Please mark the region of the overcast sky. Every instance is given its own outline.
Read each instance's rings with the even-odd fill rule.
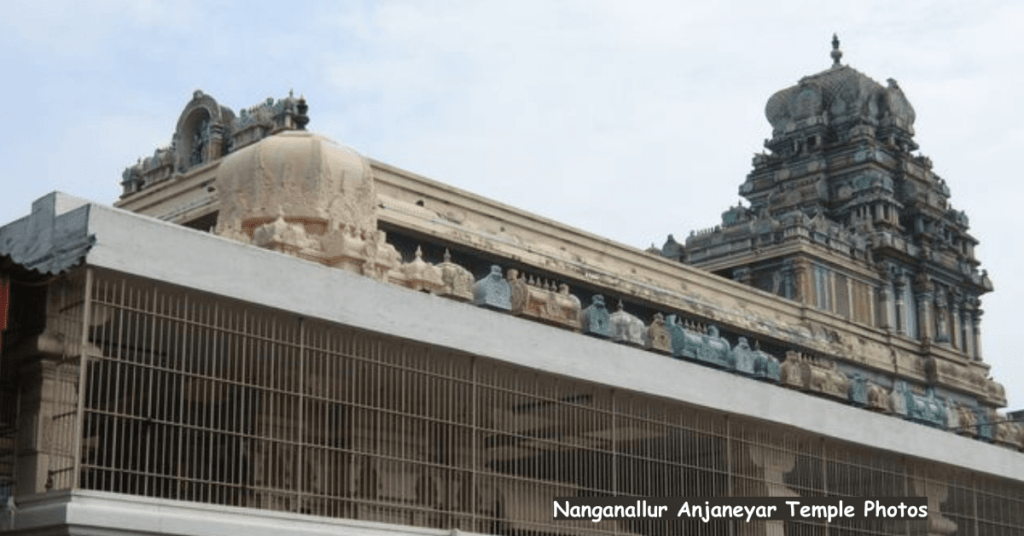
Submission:
[[[839,33],[846,63],[879,81],[895,77],[917,112],[916,139],[951,188],[953,206],[966,211],[981,245],[976,252],[997,288],[984,298],[983,350],[996,378],[1006,386],[1011,410],[1024,407],[1020,305],[1024,303],[1020,154],[1024,147],[1023,2],[856,2],[840,7],[834,2],[624,2],[620,1],[328,2],[319,3],[108,0],[85,2],[5,2],[0,12],[0,58],[5,69],[0,130],[0,224],[28,214],[31,201],[55,189],[107,204],[117,200],[122,169],[170,142],[177,118],[196,88],[236,111],[293,89],[310,101],[310,127],[374,158],[638,248],[720,223],[720,212],[739,201],[738,190],[770,130],[763,107],[771,94],[829,66],[831,33]]]

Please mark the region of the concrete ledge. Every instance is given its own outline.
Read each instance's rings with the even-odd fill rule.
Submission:
[[[223,506],[82,490],[49,493],[27,497],[20,500],[13,518],[8,511],[0,520],[0,532],[11,531],[15,534],[63,534],[91,536],[129,534],[216,536],[243,534],[247,536],[336,536],[340,534],[354,534],[370,536],[448,536],[456,533],[469,536],[469,533],[362,521],[340,519],[248,508]]]

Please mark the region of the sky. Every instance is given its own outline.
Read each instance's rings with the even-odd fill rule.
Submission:
[[[310,128],[376,159],[640,249],[720,223],[721,212],[739,201],[738,189],[771,132],[763,105],[773,93],[830,66],[831,34],[839,34],[844,62],[879,81],[895,78],[916,110],[916,141],[951,189],[953,207],[965,211],[981,244],[976,253],[997,289],[983,298],[983,353],[996,379],[1006,386],[1010,410],[1024,408],[1024,367],[1017,359],[1023,290],[1021,232],[1024,227],[1018,157],[1024,145],[1024,78],[1022,74],[1024,3],[913,1],[804,2],[540,1],[221,2],[216,1],[74,0],[6,3],[0,9],[0,58],[8,74],[0,88],[0,225],[29,213],[31,201],[55,189],[106,204],[118,199],[122,169],[170,142],[178,116],[197,88],[236,111],[293,90],[309,100]]]

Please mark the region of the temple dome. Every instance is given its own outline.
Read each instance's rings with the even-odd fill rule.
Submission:
[[[375,205],[376,194],[369,164],[358,152],[323,136],[302,130],[280,132],[231,153],[222,160],[217,173],[217,188],[220,194],[221,205],[217,229],[218,234],[235,235],[241,233],[251,238],[256,228],[280,218],[291,224],[301,224],[307,234],[320,235],[344,225],[357,229],[369,231],[376,229]]]
[[[885,87],[863,73],[846,65],[840,65],[837,58],[836,64],[822,72],[802,78],[796,85],[778,91],[768,100],[765,110],[766,117],[772,126],[775,137],[816,125],[833,125],[866,124],[883,127],[888,126],[897,128],[912,136],[915,112],[896,82],[890,78]]]

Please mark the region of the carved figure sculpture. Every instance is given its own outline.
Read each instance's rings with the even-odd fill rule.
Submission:
[[[835,362],[831,361],[824,363],[818,360],[805,359],[801,366],[804,377],[804,386],[805,390],[844,400],[848,399],[848,380],[844,374],[838,370]]]
[[[362,273],[363,255],[365,243],[356,227],[342,224],[337,231],[330,233],[321,240],[321,244],[327,255],[325,263],[354,273]]]
[[[472,273],[463,267],[452,262],[450,253],[446,248],[444,256],[444,261],[437,266],[441,271],[441,277],[443,286],[438,292],[439,295],[462,301],[471,301],[473,298],[473,286],[474,282]]]
[[[848,394],[848,399],[852,405],[863,407],[868,404],[868,382],[861,373],[856,372],[850,380]]]
[[[945,403],[946,425],[947,430],[958,431],[961,426],[959,406],[954,400],[947,398]]]
[[[473,303],[479,306],[507,311],[511,310],[511,290],[509,284],[502,276],[502,272],[500,267],[496,265],[492,265],[490,273],[486,276],[475,283],[473,289],[474,298]]]
[[[205,154],[206,148],[209,142],[210,124],[208,119],[205,118],[197,124],[192,134],[192,143],[189,158],[189,163],[191,167],[202,163],[205,159]]]
[[[672,340],[673,356],[679,357],[719,368],[730,370],[735,368],[732,352],[728,341],[720,336],[717,327],[713,325],[705,327],[689,322],[682,326],[674,315],[670,315],[668,325]]]
[[[394,280],[389,274],[401,265],[401,256],[394,247],[386,242],[386,235],[383,231],[375,230],[363,231],[364,249],[363,257],[365,260],[362,266],[362,273],[377,280],[401,283]],[[401,277],[401,272],[396,270],[396,276]]]
[[[781,383],[786,386],[795,389],[804,390],[804,376],[802,372],[802,365],[805,359],[803,355],[794,351],[787,351],[785,358],[781,365]]]
[[[414,261],[402,265],[400,269],[404,277],[404,283],[410,288],[414,290],[434,293],[444,288],[444,283],[441,276],[441,271],[435,266],[426,262],[422,258],[422,249],[417,247]]]
[[[575,330],[579,330],[580,304],[579,300],[570,294],[567,285],[562,284],[558,292],[552,291],[552,285],[542,286],[521,276],[517,270],[509,269],[507,275],[511,296],[511,313],[532,318],[542,322],[563,326]]]
[[[873,382],[868,382],[868,402],[867,406],[869,410],[885,413],[892,413],[892,408],[889,393],[887,390]]]
[[[282,214],[276,219],[255,229],[252,240],[254,245],[280,252],[303,256],[302,253],[308,253],[305,256],[312,258],[312,254],[318,247],[318,242],[307,236],[301,225],[288,224]]]
[[[778,383],[780,379],[780,368],[778,359],[761,349],[755,340],[754,355],[755,353],[754,372],[754,377],[760,380]]]
[[[909,391],[906,392],[907,410],[907,419],[938,428],[945,428],[946,421],[945,406],[935,397],[934,388],[929,388],[927,395],[921,396]]]
[[[609,314],[606,308],[603,295],[595,294],[592,298],[591,305],[581,312],[580,319],[583,333],[603,338],[609,338],[611,335]]]
[[[890,405],[892,413],[904,417],[907,415],[907,396],[909,393],[909,389],[905,381],[901,380],[898,380],[890,394]]]
[[[959,414],[960,428],[956,433],[971,437],[975,437],[978,435],[977,416],[975,409],[965,404],[960,404],[957,409]]]
[[[651,324],[648,328],[646,340],[646,349],[664,353],[671,353],[672,349],[671,342],[671,337],[664,316],[659,312],[653,316]]]
[[[992,442],[995,438],[995,427],[992,423],[995,419],[992,417],[994,412],[986,408],[979,407],[974,409],[977,418],[976,423],[977,432],[976,437],[985,441]]]
[[[996,412],[994,422],[995,430],[994,441],[998,444],[1017,450],[1021,448],[1020,437],[1021,430],[1019,425],[1013,422],[1007,422],[1006,417],[997,413]]]
[[[616,311],[609,316],[611,334],[612,341],[639,346],[644,346],[647,329],[643,322],[635,316],[625,311],[620,300]]]
[[[738,343],[733,350],[734,359],[736,372],[748,376],[754,376],[754,370],[755,356],[753,351],[750,347],[746,337],[739,337]]]

